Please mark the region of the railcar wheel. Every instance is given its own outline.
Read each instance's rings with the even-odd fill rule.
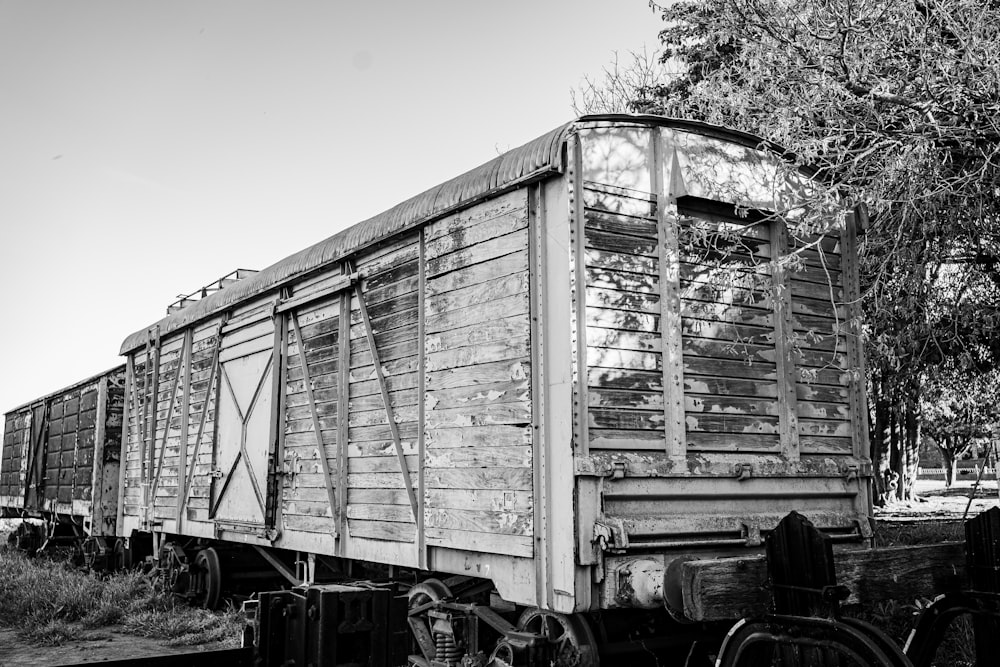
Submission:
[[[217,608],[221,600],[222,586],[222,574],[220,561],[217,551],[210,547],[198,551],[195,556],[190,575],[190,589],[194,595],[192,601],[206,609],[213,610]]]
[[[417,658],[417,664],[430,664],[437,656],[438,648],[436,638],[432,628],[432,623],[427,609],[419,609],[425,605],[452,597],[450,588],[439,580],[431,578],[413,586],[407,593],[409,613],[408,621],[415,644],[415,648],[419,650],[423,657],[411,656],[411,660]]]
[[[521,616],[517,625],[519,630],[544,636],[548,641],[550,650],[549,657],[551,664],[560,667],[600,667],[595,637],[589,625],[581,614],[563,614],[534,608],[526,610]]]
[[[438,579],[431,578],[413,586],[407,594],[410,609],[413,609],[429,602],[433,602],[452,597],[451,589]]]

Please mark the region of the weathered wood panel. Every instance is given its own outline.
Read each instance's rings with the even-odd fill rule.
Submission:
[[[352,290],[350,298],[350,336],[346,436],[346,459],[343,471],[348,486],[344,495],[347,532],[352,537],[393,541],[413,541],[416,537],[416,521],[404,475],[409,475],[413,489],[417,487],[420,461],[416,449],[420,415],[418,387],[421,368],[419,326],[425,296],[420,292],[421,276],[419,234],[409,234],[405,238],[390,240],[381,255],[366,252],[357,258],[355,267],[364,277],[359,290]],[[358,496],[358,491],[381,490],[391,502],[374,502]]]
[[[425,499],[423,519],[427,544],[466,550],[528,556],[532,554],[533,517],[528,499],[532,486],[531,395],[527,200],[523,190],[502,197],[503,202],[486,202],[455,217],[434,224],[428,229],[425,338],[424,469]]]
[[[530,536],[513,535],[464,530],[457,530],[448,528],[428,527],[426,531],[426,539],[428,544],[450,548],[458,548],[466,550],[487,553],[506,554],[520,557],[531,558],[534,553],[534,538]]]
[[[282,385],[284,396],[282,467],[285,473],[281,478],[281,524],[284,531],[330,534],[338,532],[338,511],[337,500],[339,460],[339,409],[341,401],[339,382],[341,368],[340,351],[345,341],[341,340],[341,304],[343,297],[339,293],[288,313],[285,328],[285,370]]]
[[[959,543],[937,545],[896,547],[873,550],[843,551],[838,553],[835,562],[837,581],[850,589],[851,593],[848,603],[872,603],[887,600],[899,600],[910,602],[915,599],[928,599],[945,592],[960,590],[965,581],[963,544]],[[739,558],[688,561],[682,565],[681,583],[685,614],[693,621],[733,619],[767,613],[769,602],[766,561],[763,556],[748,556]]]

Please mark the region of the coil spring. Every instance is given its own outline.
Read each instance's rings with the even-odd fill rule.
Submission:
[[[449,667],[457,666],[463,655],[463,651],[458,647],[453,635],[438,632],[434,634],[435,644],[435,656],[436,660],[446,663]]]

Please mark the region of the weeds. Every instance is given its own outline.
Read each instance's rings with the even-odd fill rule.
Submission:
[[[877,521],[875,527],[875,544],[880,547],[937,544],[944,542],[964,540],[964,524],[958,520],[923,520],[919,521]],[[905,642],[920,613],[932,601],[922,599],[912,600],[884,600],[868,607],[856,607],[846,610],[848,614],[869,622],[880,628],[902,646]],[[951,624],[937,653],[934,665],[944,667],[971,667],[975,664],[972,627],[967,617],[959,617]]]
[[[951,520],[924,520],[912,521],[877,521],[874,529],[875,546],[881,547],[892,546],[905,546],[931,544],[939,544],[943,542],[956,541],[960,542],[965,540],[964,525],[961,521]]]
[[[168,594],[155,590],[143,575],[133,572],[104,577],[82,572],[65,563],[29,558],[16,551],[0,549],[0,597],[4,602],[0,607],[0,624],[15,628],[31,639],[44,644],[58,644],[71,639],[90,638],[101,629],[115,627],[129,634],[166,640],[171,644],[189,645],[216,642],[238,646],[243,620],[233,611],[215,613],[189,607]]]

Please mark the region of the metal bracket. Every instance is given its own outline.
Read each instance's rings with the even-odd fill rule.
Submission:
[[[594,527],[594,536],[592,541],[599,549],[602,552],[610,550],[620,550],[627,549],[629,545],[628,536],[621,519],[610,517],[604,517],[599,521],[595,522]]]
[[[248,535],[274,542],[280,537],[280,531],[274,528],[268,528],[258,524],[244,523],[233,521],[225,521],[215,520],[214,526],[214,530],[216,537],[220,537],[224,533],[228,533]]]
[[[759,521],[753,520],[742,522],[743,536],[747,547],[756,547],[764,543],[761,533]]]

